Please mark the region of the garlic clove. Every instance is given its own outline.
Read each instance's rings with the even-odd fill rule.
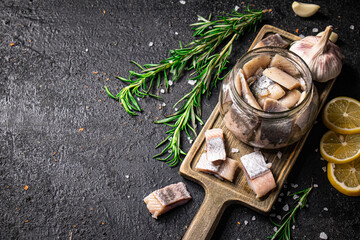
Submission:
[[[338,34],[334,32],[333,31],[330,35],[329,40],[333,42],[334,44],[338,39]],[[316,36],[323,36],[323,35],[325,31],[321,31],[323,32],[319,32]]]
[[[292,8],[296,15],[297,15],[301,17],[310,17],[314,15],[320,8],[320,6],[315,4],[300,3],[295,1],[294,1],[292,5]]]

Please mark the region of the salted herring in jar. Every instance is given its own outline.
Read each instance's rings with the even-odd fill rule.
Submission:
[[[311,127],[318,110],[318,95],[315,87],[312,81],[310,70],[304,61],[297,55],[288,50],[276,47],[263,47],[250,51],[240,58],[230,73],[224,81],[220,95],[220,113],[226,126],[233,134],[238,139],[245,143],[255,147],[270,149],[279,148],[289,145],[299,140]]]

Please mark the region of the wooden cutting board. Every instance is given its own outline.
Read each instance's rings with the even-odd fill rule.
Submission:
[[[214,128],[222,128],[224,132],[226,151],[230,158],[240,161],[240,157],[255,150],[251,147],[237,140],[225,126],[219,112],[219,103],[218,103],[189,151],[180,168],[180,175],[196,182],[203,186],[205,190],[205,198],[198,212],[192,221],[183,239],[188,240],[195,240],[210,239],[226,207],[231,204],[238,203],[246,206],[256,211],[264,214],[268,213],[276,200],[290,171],[294,164],[305,142],[310,131],[298,142],[288,147],[276,150],[261,150],[268,162],[272,162],[271,170],[274,176],[277,186],[265,199],[256,199],[255,195],[248,185],[243,172],[240,167],[236,173],[235,178],[233,183],[222,181],[212,175],[201,172],[195,169],[195,167],[201,155],[204,151],[205,143],[205,131]],[[251,49],[262,39],[270,34],[279,33],[286,41],[293,42],[301,38],[285,31],[269,25],[264,25],[253,42],[250,48]],[[323,105],[336,79],[320,84],[316,83],[320,101],[318,113]],[[237,153],[231,151],[233,148],[238,149]]]

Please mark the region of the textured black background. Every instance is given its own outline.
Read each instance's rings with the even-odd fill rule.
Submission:
[[[200,186],[184,179],[178,175],[178,167],[171,168],[151,157],[159,152],[154,148],[165,136],[165,127],[152,124],[155,119],[171,113],[171,106],[191,88],[185,78],[174,85],[161,101],[148,98],[139,100],[144,112],[136,117],[129,117],[119,103],[109,98],[103,90],[105,84],[114,92],[126,85],[116,80],[115,75],[128,76],[128,71],[137,69],[128,62],[133,59],[141,64],[158,62],[168,56],[169,49],[178,48],[178,42],[188,43],[193,40],[190,24],[197,21],[197,15],[208,16],[232,11],[236,4],[241,12],[248,2],[234,1],[204,1],[186,0],[186,5],[176,1],[118,1],[114,0],[96,1],[14,1],[0,0],[0,239],[180,239],[203,201],[204,192]],[[312,180],[317,184],[309,198],[309,206],[299,213],[293,235],[293,239],[319,239],[320,232],[325,232],[330,239],[354,239],[358,236],[360,227],[359,212],[360,199],[344,196],[332,187],[322,169],[327,163],[320,160],[318,149],[320,138],[326,130],[319,117],[288,179],[287,187],[282,193],[293,192],[308,187]],[[340,37],[338,43],[345,56],[343,69],[329,97],[344,95],[359,99],[360,84],[359,69],[359,33],[360,9],[358,1],[313,1],[322,7],[314,17],[306,19],[298,18],[291,9],[291,1],[274,0],[270,1],[249,1],[252,9],[272,9],[271,13],[265,14],[263,24],[271,24],[292,33],[299,29],[299,34],[311,35],[313,28],[323,29],[331,23]],[[263,239],[273,234],[273,226],[267,218],[239,204],[227,209],[214,235],[213,239]],[[152,219],[143,202],[143,197],[152,191],[178,181],[184,181],[193,197],[191,202],[170,212],[156,220]],[[230,65],[248,49],[257,32],[251,32],[235,43]],[[203,120],[207,119],[218,99],[218,89],[213,95],[203,102]],[[272,213],[283,216],[282,206],[287,202],[293,207],[293,200],[289,197],[281,197],[282,202],[277,202]],[[190,144],[185,138],[183,143],[185,151],[189,149]],[[291,187],[291,183],[298,184],[297,188]],[[158,110],[163,101],[166,106]]]

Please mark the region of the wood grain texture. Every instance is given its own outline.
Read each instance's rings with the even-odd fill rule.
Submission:
[[[205,144],[205,131],[214,128],[221,128],[224,132],[226,151],[230,158],[240,161],[240,157],[255,150],[251,147],[237,140],[225,126],[220,115],[218,103],[194,143],[182,164],[180,168],[180,175],[196,182],[203,186],[205,190],[205,198],[203,203],[183,238],[184,239],[210,239],[212,234],[221,218],[222,214],[228,205],[238,203],[246,206],[256,211],[264,214],[268,213],[276,200],[286,179],[292,168],[305,142],[310,131],[298,142],[285,148],[274,150],[261,150],[268,161],[273,163],[271,169],[278,187],[262,199],[257,199],[255,195],[248,185],[243,171],[239,168],[235,174],[235,178],[233,183],[222,181],[212,175],[201,172],[195,169],[197,163],[204,150]],[[262,39],[270,34],[279,33],[286,41],[293,42],[301,38],[285,31],[269,25],[265,25],[259,32],[252,44],[250,50]],[[327,83],[316,85],[319,93],[319,112],[323,105],[335,81],[335,78]],[[276,155],[279,151],[283,154],[280,160]],[[233,147],[240,151],[236,153],[230,152]]]

